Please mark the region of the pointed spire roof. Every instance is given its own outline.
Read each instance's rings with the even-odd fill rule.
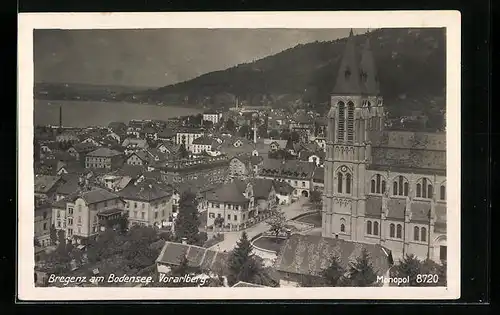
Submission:
[[[363,94],[374,95],[380,94],[379,81],[372,52],[370,46],[370,42],[368,37],[367,37],[362,53],[361,57],[360,68],[361,81],[363,89]]]
[[[362,94],[362,87],[358,63],[359,61],[358,56],[356,50],[354,37],[352,28],[351,29],[346,45],[343,57],[342,58],[339,69],[336,82],[333,91],[334,94]]]

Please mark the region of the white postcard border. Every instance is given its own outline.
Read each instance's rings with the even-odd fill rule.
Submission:
[[[360,11],[324,12],[224,12],[146,13],[27,13],[19,14],[18,35],[18,83],[19,88],[18,109],[18,259],[17,267],[18,279],[18,299],[23,300],[51,301],[56,300],[194,300],[205,299],[209,300],[254,299],[260,300],[281,299],[313,300],[318,299],[392,299],[401,300],[456,299],[460,297],[460,263],[461,259],[460,240],[460,209],[461,118],[460,111],[461,105],[460,90],[461,46],[460,11]],[[34,286],[34,252],[33,242],[34,228],[33,115],[33,94],[34,78],[33,55],[33,29],[113,29],[160,28],[361,28],[411,28],[446,27],[447,76],[446,111],[447,155],[447,239],[448,253],[447,288],[434,287],[416,288],[409,287],[355,288],[124,288],[42,288]]]

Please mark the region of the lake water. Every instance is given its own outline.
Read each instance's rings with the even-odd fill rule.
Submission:
[[[174,117],[202,113],[202,109],[197,109],[186,107],[145,105],[141,104],[127,103],[73,101],[35,100],[34,107],[34,121],[35,125],[59,125],[59,107],[62,106],[63,126],[77,127],[98,126],[106,126],[113,121],[119,121],[127,123],[132,119],[145,120],[147,119],[166,120]]]

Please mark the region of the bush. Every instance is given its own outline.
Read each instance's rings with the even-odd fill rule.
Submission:
[[[224,234],[218,233],[212,237],[212,238],[208,240],[204,243],[203,247],[208,248],[213,246],[218,243],[223,241],[224,239]]]

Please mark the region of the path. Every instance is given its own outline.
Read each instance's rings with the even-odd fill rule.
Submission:
[[[224,241],[214,245],[210,249],[221,251],[231,251],[235,247],[237,242],[240,238],[243,231],[238,231],[234,232],[224,232]],[[289,205],[282,207],[282,210],[285,214],[286,219],[289,220],[303,213],[308,211],[308,209],[302,206],[307,202],[307,198],[302,198],[297,201]],[[269,230],[269,226],[264,220],[251,227],[245,230],[247,234],[249,239],[259,234]]]

